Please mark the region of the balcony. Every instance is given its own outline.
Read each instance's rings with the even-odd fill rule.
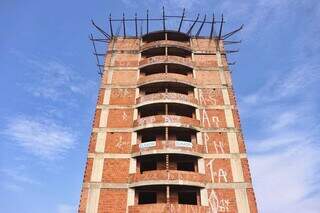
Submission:
[[[140,68],[150,65],[154,64],[163,63],[170,63],[179,64],[193,68],[193,63],[191,59],[192,58],[187,58],[176,56],[153,56],[155,57],[146,58],[142,59],[139,63]]]
[[[166,141],[164,140],[160,140],[158,141],[151,141],[133,145],[132,147],[132,151],[133,157],[138,156],[158,153],[175,153],[188,154],[192,155],[199,156],[203,153],[204,149],[204,146],[199,144],[189,142],[174,140],[170,140]]]
[[[191,86],[195,86],[196,85],[196,81],[195,80],[192,76],[188,76],[174,73],[156,73],[158,74],[154,74],[140,77],[138,84],[139,86],[142,85],[149,83],[160,82],[179,82],[191,85]]]
[[[136,129],[135,131],[146,128],[161,126],[182,127],[186,128],[199,129],[200,127],[200,121],[194,118],[186,117],[187,116],[167,115],[154,115],[156,116],[151,116],[145,117],[135,120],[133,125]]]
[[[196,205],[176,204],[156,203],[154,204],[149,204],[139,205],[129,206],[129,213],[140,213],[144,212],[153,213],[175,212],[192,213],[196,212],[197,213],[205,213],[209,212],[209,207]]]
[[[147,185],[149,186],[152,185],[184,185],[201,187],[205,187],[206,177],[205,179],[205,174],[201,174],[197,172],[184,171],[176,170],[154,170],[150,171],[144,171],[141,175],[141,173],[130,174],[129,177],[129,182],[131,187],[135,187]]]
[[[193,106],[197,105],[197,99],[196,99],[192,96],[184,95],[186,94],[176,93],[171,92],[173,93],[167,92],[169,93],[155,93],[142,96],[136,99],[136,104],[139,105],[144,105],[154,103],[169,103],[167,102],[176,103],[181,103]]]
[[[189,42],[183,42],[167,40],[158,40],[160,41],[155,41],[148,43],[144,43],[141,47],[141,51],[142,51],[153,48],[164,47],[169,46],[173,47],[180,48],[190,51],[191,51],[190,45]]]

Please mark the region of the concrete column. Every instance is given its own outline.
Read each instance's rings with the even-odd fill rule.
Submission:
[[[232,158],[230,159],[231,163],[231,167],[233,178],[233,182],[244,182],[244,180],[242,168],[241,162],[240,158]]]
[[[133,174],[136,173],[136,166],[137,168],[136,158],[130,158],[129,170],[129,174]]]
[[[86,209],[86,213],[96,213],[98,212],[98,208],[100,193],[100,188],[91,187],[89,188],[88,197],[88,201]]]
[[[222,92],[224,103],[224,105],[230,105],[230,100],[227,88],[222,88]]]
[[[225,114],[226,122],[228,128],[233,128],[235,127],[234,123],[233,114],[231,109],[226,109],[224,110]]]
[[[203,158],[199,158],[198,161],[198,172],[201,174],[205,174],[205,163]]]
[[[106,132],[98,132],[97,135],[97,139],[96,143],[95,152],[102,153],[104,153],[105,147],[106,136]]]
[[[209,205],[208,200],[208,194],[207,189],[200,189],[200,194],[201,206],[207,206]]]
[[[235,189],[235,194],[236,200],[238,211],[238,213],[250,213],[250,211],[248,199],[246,189]]]
[[[109,113],[108,109],[102,109],[101,112],[100,118],[99,127],[106,127],[107,125],[108,115],[108,111]]]
[[[202,133],[201,132],[197,132],[196,134],[197,140],[197,144],[198,144],[202,145],[203,143],[202,137]]]
[[[230,153],[239,153],[239,144],[238,146],[237,136],[235,132],[229,132],[227,133],[228,141],[229,145]]]
[[[93,165],[92,170],[91,177],[90,181],[93,182],[101,182],[102,178],[103,168],[104,164],[104,160],[103,156],[96,155],[94,159],[93,160]]]

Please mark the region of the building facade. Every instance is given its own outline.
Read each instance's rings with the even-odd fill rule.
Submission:
[[[194,38],[184,33],[176,31],[157,31],[138,37],[113,37],[108,46],[93,124],[93,128],[90,140],[79,209],[80,213],[125,212],[135,213],[142,212],[190,212],[217,213],[224,212],[255,213],[257,209],[240,122],[223,40],[202,37]]]

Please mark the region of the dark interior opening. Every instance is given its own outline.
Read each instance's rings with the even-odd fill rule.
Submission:
[[[195,171],[195,167],[194,162],[177,162],[177,170],[184,171]]]
[[[156,141],[156,135],[152,134],[143,134],[141,137],[141,142],[144,143],[145,142]]]
[[[176,140],[179,141],[191,142],[191,134],[183,134],[179,132],[176,134]]]
[[[178,203],[180,204],[197,205],[197,193],[194,191],[188,191],[186,192],[178,192]]]
[[[155,192],[146,191],[143,191],[139,192],[139,195],[138,204],[147,204],[156,203],[157,201],[157,193]]]
[[[157,168],[157,163],[156,159],[141,159],[140,164],[140,172],[143,173],[145,171],[149,171],[158,169]]]

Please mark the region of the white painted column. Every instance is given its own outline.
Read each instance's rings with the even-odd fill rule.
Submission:
[[[86,213],[96,213],[98,212],[98,208],[100,193],[100,188],[90,187],[89,190],[88,194],[88,198],[86,210]]]
[[[246,189],[245,188],[243,189],[235,189],[235,193],[236,201],[237,205],[238,213],[250,213],[249,201],[248,200]]]
[[[209,205],[208,198],[208,194],[207,189],[200,189],[200,194],[201,206],[207,206]]]

